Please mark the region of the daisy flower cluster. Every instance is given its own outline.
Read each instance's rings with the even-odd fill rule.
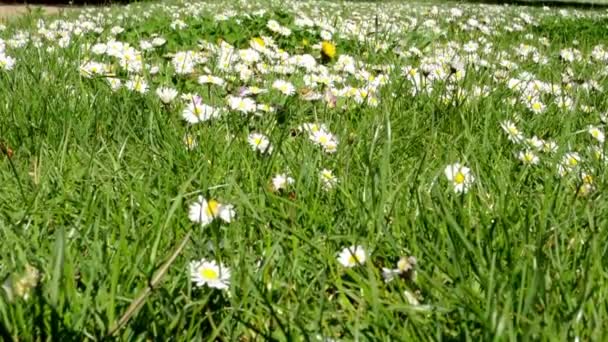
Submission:
[[[443,298],[452,306],[451,291],[437,291],[442,285],[480,297],[489,284],[458,262],[480,251],[496,253],[496,281],[514,282],[502,270],[513,265],[497,246],[507,244],[494,227],[509,224],[527,212],[539,211],[534,205],[558,198],[573,218],[555,212],[540,219],[583,228],[573,233],[551,228],[556,235],[542,249],[552,249],[554,241],[594,238],[589,231],[605,222],[592,211],[602,206],[606,165],[605,140],[608,112],[604,91],[608,81],[608,49],[600,38],[585,39],[565,34],[557,40],[547,26],[558,19],[604,22],[608,13],[521,7],[455,4],[358,3],[347,6],[331,2],[282,1],[280,11],[266,3],[238,1],[135,4],[118,9],[90,9],[29,20],[27,29],[0,25],[0,81],[4,86],[0,123],[12,128],[0,132],[0,163],[7,159],[10,173],[30,175],[37,187],[44,153],[22,161],[24,154],[53,143],[54,133],[83,134],[77,142],[101,144],[89,150],[101,155],[110,151],[115,192],[126,178],[151,180],[143,185],[167,190],[162,195],[152,188],[149,195],[185,199],[185,208],[175,210],[196,241],[179,276],[189,279],[188,291],[176,290],[187,308],[204,305],[193,297],[206,297],[204,317],[215,326],[214,307],[242,296],[251,302],[230,308],[231,317],[249,325],[247,306],[266,294],[276,322],[292,324],[293,319],[278,309],[305,285],[322,296],[330,311],[369,310],[399,301],[409,305],[408,315],[430,308]],[[29,265],[23,274],[15,273],[2,285],[10,301],[29,298],[36,287],[49,283],[38,269]],[[53,220],[27,212],[18,224],[80,224],[87,211],[74,221],[72,213]],[[162,200],[144,203],[134,195],[128,220],[147,223],[150,215],[139,215]],[[60,160],[79,160],[86,149],[65,139]],[[460,311],[440,304],[434,310],[440,323],[448,311],[460,320]],[[25,195],[29,184],[19,178],[15,187],[1,193]],[[102,158],[91,166],[91,182],[106,168]],[[46,129],[48,121],[63,119],[56,111],[66,111],[61,129]],[[42,195],[27,210],[56,204]],[[34,101],[14,97],[26,83]],[[534,234],[536,216],[527,219],[525,238]],[[33,148],[26,142],[39,134],[49,139]],[[516,240],[528,243],[517,254],[526,266],[530,241]],[[8,197],[0,206],[6,212],[18,212]],[[18,108],[28,113],[28,125],[15,119]],[[262,320],[259,337],[277,326]],[[248,293],[243,286],[263,282],[256,294]],[[9,150],[4,140],[20,141],[25,146]],[[492,317],[492,329],[504,327],[504,318]],[[121,164],[144,164],[142,173]],[[108,146],[118,140],[117,160]],[[573,241],[567,252],[579,255]],[[377,304],[368,305],[369,296],[377,296]],[[490,264],[482,259],[477,273]],[[90,280],[84,271],[75,278]],[[522,314],[505,311],[505,318]],[[237,329],[232,336],[246,340]],[[345,339],[357,334],[334,334]],[[577,216],[585,205],[585,218]],[[519,221],[506,228],[519,229]],[[34,92],[44,84],[50,89]],[[574,260],[562,264],[577,267]],[[458,263],[458,276],[451,268]]]

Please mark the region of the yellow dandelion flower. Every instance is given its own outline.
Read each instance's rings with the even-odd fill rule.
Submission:
[[[328,41],[323,41],[321,45],[321,51],[322,59],[327,62],[335,58],[336,54],[336,46],[332,43]]]

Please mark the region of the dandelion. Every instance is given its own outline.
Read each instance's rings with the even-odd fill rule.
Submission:
[[[251,147],[254,151],[258,151],[263,154],[268,152],[268,154],[272,153],[272,146],[269,141],[268,137],[263,134],[259,133],[251,133],[248,137],[248,142]]]
[[[201,196],[199,196],[197,201],[191,204],[189,208],[189,218],[192,222],[199,223],[203,227],[211,223],[214,219],[218,218],[227,223],[230,223],[235,216],[234,206],[227,204],[223,204],[214,199],[208,200]]]
[[[272,183],[273,191],[277,192],[285,189],[290,185],[291,185],[295,182],[293,178],[284,173],[283,174],[279,174],[275,175],[272,179]]]
[[[156,94],[159,98],[164,104],[168,104],[172,102],[177,96],[179,92],[175,89],[170,87],[160,87],[156,89]]]
[[[362,246],[351,246],[345,248],[338,254],[337,258],[338,262],[344,266],[349,268],[360,265],[364,264],[367,258],[366,253]]]
[[[464,166],[459,163],[454,163],[456,164],[449,165],[445,168],[444,173],[448,181],[452,182],[454,189],[455,193],[466,193],[474,182],[475,178],[471,173],[469,168]]]
[[[205,286],[222,290],[228,289],[230,285],[230,280],[231,274],[230,269],[222,264],[218,264],[216,261],[212,260],[200,259],[202,260],[190,261],[189,266],[190,274],[192,282],[196,284],[196,286],[201,287]]]
[[[325,61],[329,61],[334,59],[336,55],[336,46],[332,43],[328,41],[323,41],[321,44],[321,55],[323,60]]]
[[[319,172],[319,177],[321,181],[322,185],[325,190],[330,190],[334,188],[337,184],[338,182],[338,178],[334,175],[333,171],[326,169],[324,169]]]

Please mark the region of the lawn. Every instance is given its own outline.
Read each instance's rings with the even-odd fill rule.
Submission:
[[[105,340],[367,341],[602,340],[606,336],[608,205],[604,130],[607,120],[608,11],[461,4],[265,1],[235,2],[169,2],[77,10],[46,17],[36,12],[0,25],[0,334],[4,340]]]

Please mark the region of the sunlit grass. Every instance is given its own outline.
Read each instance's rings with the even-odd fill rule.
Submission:
[[[69,13],[62,17],[26,16],[0,30],[0,67],[0,275],[5,279],[0,304],[0,333],[4,339],[249,340],[596,340],[604,337],[606,288],[605,268],[608,208],[605,193],[606,53],[603,46],[605,12],[452,4],[292,2],[213,3],[163,3]],[[230,57],[228,44],[239,58]]]

